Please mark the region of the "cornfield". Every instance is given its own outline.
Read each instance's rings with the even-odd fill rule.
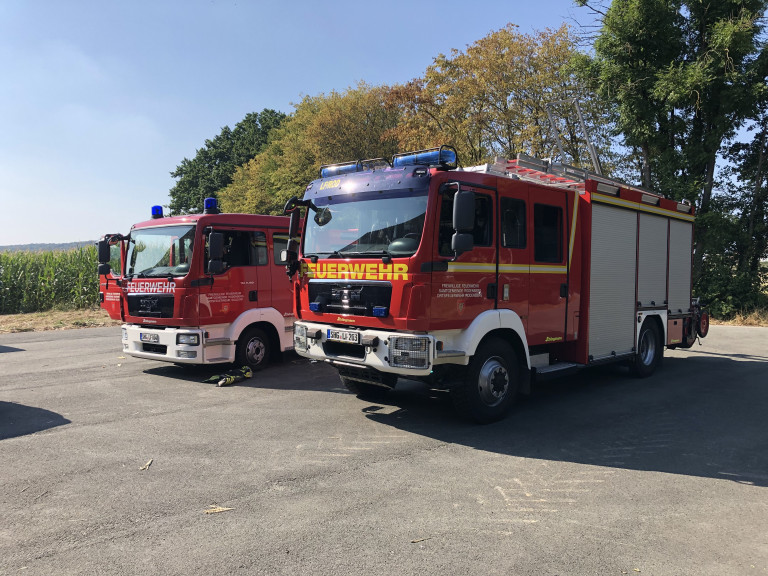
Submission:
[[[0,252],[0,314],[12,314],[44,311],[52,309],[78,309],[98,305],[99,284],[97,273],[97,251],[95,245],[67,251],[45,252]]]

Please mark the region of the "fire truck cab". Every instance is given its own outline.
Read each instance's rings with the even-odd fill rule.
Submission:
[[[215,199],[206,199],[205,212],[195,215],[163,217],[161,206],[152,207],[152,219],[133,226],[127,236],[116,234],[106,235],[99,243],[100,303],[113,319],[123,319],[122,334],[123,352],[131,356],[183,364],[237,363],[259,370],[279,353],[293,348],[293,308],[291,286],[285,275],[285,263],[280,257],[288,242],[288,217],[219,213]]]
[[[378,159],[322,167],[321,178],[308,185],[303,199],[294,198],[285,205],[293,220],[291,237],[297,230],[302,206],[307,209],[300,249],[293,241],[286,252],[290,273],[299,272],[294,284],[296,315],[294,346],[299,355],[333,364],[346,387],[359,394],[393,387],[399,377],[420,380],[450,391],[458,411],[482,423],[504,417],[518,393],[528,393],[532,377],[543,378],[606,362],[626,362],[637,376],[650,376],[662,361],[664,348],[687,347],[707,331],[708,317],[691,298],[693,206],[575,168],[520,155],[516,160],[459,169],[454,149],[446,147],[397,155],[389,162]]]

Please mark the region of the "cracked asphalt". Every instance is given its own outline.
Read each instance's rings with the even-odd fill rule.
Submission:
[[[419,383],[401,380],[396,390],[376,402],[361,400],[341,387],[331,367],[309,363],[292,354],[248,381],[224,389],[204,382],[217,368],[189,369],[121,356],[119,327],[0,335],[0,499],[0,574],[198,574],[597,575],[768,575],[768,329],[713,326],[708,338],[688,351],[667,351],[663,366],[653,377],[638,381],[619,365],[594,369],[541,386],[531,398],[520,401],[506,421],[482,427],[459,420],[445,394],[429,391]]]

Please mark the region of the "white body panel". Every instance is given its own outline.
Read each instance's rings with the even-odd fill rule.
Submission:
[[[668,265],[667,261],[668,219],[658,216],[640,213],[639,218],[638,276],[638,294],[637,299],[640,307],[662,307],[666,305],[667,299],[667,275]]]
[[[670,220],[669,283],[668,308],[671,314],[689,313],[691,304],[691,259],[692,237],[692,224],[687,222]]]
[[[590,282],[589,327],[589,354],[592,360],[632,353],[635,347],[635,321],[634,316],[636,305],[637,212],[595,203],[592,214],[591,265]]]
[[[357,365],[361,367],[369,367],[385,373],[398,374],[402,376],[426,376],[430,374],[434,366],[442,364],[454,364],[467,365],[483,337],[495,330],[508,329],[517,333],[523,343],[526,364],[530,367],[529,352],[522,322],[518,315],[510,310],[490,310],[479,315],[466,330],[437,331],[427,334],[420,333],[416,334],[396,331],[364,328],[359,330],[361,339],[378,337],[378,344],[374,347],[367,347],[364,358],[325,355],[323,343],[327,341],[328,324],[300,321],[295,324],[307,327],[308,331],[320,330],[322,336],[316,340],[309,340],[307,349],[296,346],[295,351],[300,355],[311,359]],[[389,339],[398,336],[429,337],[429,362],[426,368],[406,368],[391,366],[388,360],[393,354],[388,344]],[[443,351],[438,351],[435,345],[439,341],[443,343]]]
[[[184,364],[213,364],[234,362],[237,339],[247,327],[255,323],[262,322],[271,324],[278,333],[281,351],[293,350],[293,316],[285,317],[277,310],[273,308],[249,309],[242,314],[232,324],[220,324],[197,327],[171,327],[161,328],[130,324],[123,324],[123,352],[134,357]],[[144,343],[140,338],[141,334],[157,335],[157,345],[166,347],[164,352],[159,351],[155,352],[145,351]],[[197,334],[200,345],[177,344],[177,334]],[[179,357],[179,353],[197,352],[194,358]]]

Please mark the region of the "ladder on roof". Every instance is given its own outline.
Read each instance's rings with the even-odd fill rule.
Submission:
[[[586,180],[592,180],[597,182],[597,191],[613,195],[617,195],[619,188],[631,190],[662,198],[663,196],[653,191],[640,187],[627,184],[619,180],[596,174],[592,172],[566,164],[554,163],[547,159],[541,159],[521,153],[515,159],[506,161],[506,173],[514,174],[523,179],[584,191]],[[504,162],[504,160],[497,159],[496,163]]]

